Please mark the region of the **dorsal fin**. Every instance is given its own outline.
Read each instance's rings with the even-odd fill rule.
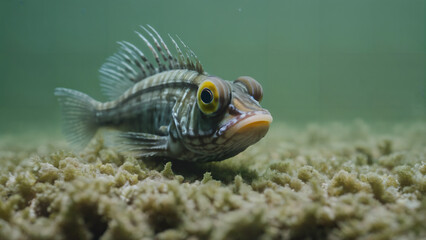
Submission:
[[[162,38],[154,28],[147,24],[148,29],[142,26],[141,27],[149,36],[152,40],[152,44],[142,33],[136,31],[136,33],[142,40],[151,52],[154,59],[154,63],[148,59],[142,51],[131,43],[124,41],[118,43],[120,47],[119,51],[107,59],[106,63],[99,69],[100,75],[101,87],[103,94],[107,96],[109,100],[113,100],[117,98],[124,92],[138,82],[148,77],[161,72],[176,69],[186,69],[196,71],[202,75],[204,72],[202,65],[191,49],[178,38],[182,47],[182,50],[177,42],[169,35],[169,37],[176,49],[177,57],[172,54]]]

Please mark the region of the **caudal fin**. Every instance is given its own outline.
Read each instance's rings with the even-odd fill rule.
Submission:
[[[64,124],[64,130],[65,136],[70,143],[80,148],[86,146],[93,137],[98,129],[98,125],[96,122],[96,115],[98,102],[87,95],[78,91],[64,88],[55,88],[54,95],[58,97],[58,100],[61,106]]]

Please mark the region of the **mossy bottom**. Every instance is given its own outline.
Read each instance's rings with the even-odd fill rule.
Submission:
[[[64,143],[50,140],[39,143],[37,136],[33,136],[33,144],[23,146],[18,141],[0,140],[0,239],[229,239],[388,239],[392,238],[417,239],[426,237],[426,202],[424,197],[426,190],[426,123],[396,125],[392,129],[381,134],[360,120],[350,124],[311,125],[298,129],[274,122],[270,132],[262,141],[235,157],[222,162],[203,164],[172,162],[146,162],[123,156],[111,149],[105,148],[99,138],[93,141],[82,153],[71,153]]]

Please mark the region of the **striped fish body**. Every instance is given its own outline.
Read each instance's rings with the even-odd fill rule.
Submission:
[[[110,127],[122,131],[127,131],[140,132],[164,136],[170,134],[165,130],[169,128],[172,118],[172,111],[179,115],[177,118],[181,118],[188,110],[189,104],[193,105],[198,86],[198,82],[206,77],[194,71],[186,70],[171,70],[154,75],[136,84],[125,92],[121,97],[116,100],[98,104],[97,109],[97,121],[100,126]]]
[[[177,58],[172,55],[161,37],[152,27],[150,31],[144,29],[151,37],[156,48],[142,35],[138,33],[152,52],[157,64],[156,69],[140,50],[127,42],[121,43],[122,49],[108,60],[101,69],[101,84],[104,92],[111,100],[103,103],[95,100],[83,93],[65,88],[58,88],[54,91],[62,106],[65,123],[65,133],[71,142],[81,145],[86,145],[99,128],[103,128],[117,130],[111,136],[112,142],[125,152],[140,158],[164,158],[176,160],[204,162],[221,160],[234,156],[259,140],[266,134],[272,118],[268,111],[260,107],[259,103],[262,97],[262,90],[260,84],[250,77],[241,77],[232,82],[208,75],[204,70],[193,52],[183,43],[186,51],[182,51],[171,36],[179,56]]]

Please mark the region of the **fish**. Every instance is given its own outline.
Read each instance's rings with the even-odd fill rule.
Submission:
[[[108,100],[104,102],[99,101],[80,91],[64,88],[55,88],[54,93],[62,109],[63,131],[67,140],[74,146],[85,147],[97,133],[99,129],[110,129],[109,138],[112,146],[139,159],[166,159],[176,161],[203,162],[220,161],[235,156],[257,142],[265,136],[273,119],[269,111],[261,107],[260,103],[263,97],[263,89],[259,82],[248,76],[241,76],[232,81],[225,80],[217,76],[208,74],[195,54],[179,37],[168,34],[168,42],[175,47],[171,50],[158,32],[151,25],[141,26],[141,31],[134,31],[152,56],[148,56],[139,48],[127,41],[118,42],[119,50],[105,61],[99,70],[101,90]]]

